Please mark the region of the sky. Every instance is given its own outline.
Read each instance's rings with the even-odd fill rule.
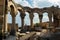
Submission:
[[[60,0],[14,0],[14,2],[19,4],[25,7],[26,6],[33,8],[38,7],[36,8],[40,8],[49,7],[53,5],[56,6],[58,5],[60,8]],[[25,11],[26,15],[24,21],[25,21],[24,24],[26,25],[30,25],[30,23],[29,14],[26,12]],[[20,14],[19,11],[16,17],[16,23],[18,23],[19,28],[21,25],[21,21]],[[39,23],[39,18],[37,13],[34,13],[34,17],[33,21],[34,25],[35,23]],[[48,16],[49,15],[45,12],[43,15],[43,17],[42,22],[46,22],[49,21]],[[8,23],[12,23],[12,18],[9,12],[7,13],[9,13],[8,16]]]

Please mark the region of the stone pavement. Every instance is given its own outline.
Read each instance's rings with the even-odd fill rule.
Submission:
[[[8,38],[2,40],[16,40],[16,36],[9,36]]]

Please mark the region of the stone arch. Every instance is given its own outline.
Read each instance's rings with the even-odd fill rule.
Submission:
[[[47,12],[48,14],[49,21],[49,25],[50,27],[53,26],[52,23],[52,14],[54,13],[52,13],[50,8],[43,8],[43,9],[42,13]]]
[[[32,8],[28,7],[24,7],[25,12],[28,12],[29,14],[30,22],[30,26],[29,30],[31,30],[33,27],[34,29],[33,24],[33,19],[34,17]]]
[[[33,12],[32,11],[32,8],[28,7],[24,7],[24,10],[29,13]]]
[[[32,8],[33,13],[37,13],[41,10],[39,8]]]
[[[23,7],[21,5],[17,4],[17,10],[21,13],[20,17],[21,15],[25,16],[25,11]]]

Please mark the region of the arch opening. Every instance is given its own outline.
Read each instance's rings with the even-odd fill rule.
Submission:
[[[25,17],[25,21],[24,19],[25,23],[24,25],[30,25],[30,21],[29,14],[28,12],[25,12],[26,16]]]
[[[42,22],[49,22],[48,14],[49,13],[45,12],[43,14]]]
[[[39,18],[38,13],[34,13],[33,23],[36,24],[34,23],[39,23]]]

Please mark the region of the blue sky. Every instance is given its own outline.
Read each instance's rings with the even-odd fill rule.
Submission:
[[[59,5],[60,8],[60,0],[15,0],[13,1],[23,6],[27,6],[33,8],[37,7],[38,8],[49,7],[53,5],[55,6]],[[26,22],[23,24],[30,25],[30,23],[29,14],[26,12],[25,11],[26,15],[24,21]],[[21,25],[21,21],[20,14],[19,11],[16,17],[16,24],[17,22],[20,27]],[[37,13],[34,13],[34,16],[33,23],[38,23],[39,22],[39,18]],[[48,16],[48,14],[46,13],[42,14],[44,15],[42,21],[44,22],[49,21]],[[10,14],[8,14],[8,23],[12,23],[12,19]]]

